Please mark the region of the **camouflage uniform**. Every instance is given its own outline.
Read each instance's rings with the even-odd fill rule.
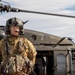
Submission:
[[[14,55],[22,55],[24,59],[25,58],[28,57],[29,59],[32,63],[32,68],[35,63],[35,60],[36,52],[34,47],[30,41],[25,38],[18,38],[12,37],[14,38],[9,37],[11,38],[8,38],[9,48],[10,51],[9,52],[11,56]],[[2,54],[2,61],[4,65],[8,60],[7,61],[8,57],[6,50],[5,51],[6,47],[5,44],[6,40],[4,38],[2,41],[1,39],[0,46],[0,54]],[[22,72],[21,70],[22,73],[19,74],[21,75],[23,72],[23,70]],[[20,45],[18,44],[20,41]],[[14,75],[16,75],[15,73]],[[20,65],[19,64],[19,66],[20,66]],[[24,73],[24,74],[25,74],[26,73]]]
[[[28,75],[31,71],[35,63],[36,55],[37,53],[33,45],[30,41],[25,38],[20,36],[21,37],[17,36],[19,37],[15,37],[13,36],[12,38],[11,34],[8,38],[5,38],[0,41],[0,55],[2,55],[1,71],[2,74],[0,74],[1,75]]]

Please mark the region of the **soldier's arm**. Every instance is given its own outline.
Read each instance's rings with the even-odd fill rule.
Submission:
[[[36,50],[34,46],[30,41],[26,39],[29,47],[28,48],[28,54],[27,55],[29,59],[30,59],[33,64],[34,67],[34,65],[36,60],[36,56],[37,54]]]
[[[2,47],[3,45],[2,44],[3,40],[1,40],[0,43],[0,63],[1,65],[2,57]]]

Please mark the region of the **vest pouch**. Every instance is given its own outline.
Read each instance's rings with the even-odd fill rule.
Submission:
[[[15,57],[10,57],[10,58],[6,60],[9,60],[5,63],[2,63],[1,66],[1,73],[4,74],[11,74],[11,75],[15,73],[16,72],[15,67]]]
[[[11,74],[11,75],[18,72],[21,72],[22,70],[25,66],[25,60],[21,55],[17,55],[13,57],[12,55],[7,62],[7,63],[4,64],[6,65],[2,64],[1,67],[1,73],[4,74]]]

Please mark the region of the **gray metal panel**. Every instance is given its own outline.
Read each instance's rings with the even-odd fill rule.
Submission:
[[[64,62],[63,57],[58,57],[61,59],[57,60],[57,56],[60,55],[64,55],[65,58],[66,59],[65,55],[66,57],[67,51],[54,51],[54,66],[55,74],[53,75],[66,75],[67,72],[65,71],[67,70],[66,65],[66,63],[67,65],[66,60],[65,61]]]

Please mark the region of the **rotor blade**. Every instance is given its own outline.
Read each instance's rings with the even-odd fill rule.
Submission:
[[[18,9],[18,12],[22,12],[31,13],[39,14],[48,15],[57,16],[62,17],[75,18],[75,16],[68,15],[56,14],[52,13],[40,12],[35,11],[23,10]]]
[[[14,8],[10,7],[10,5],[6,5],[0,4],[0,12],[4,11],[11,12],[20,12],[33,13],[37,14],[50,15],[55,16],[66,17],[71,18],[75,18],[75,16],[67,15],[58,14],[52,13],[43,12],[33,11],[25,10]]]

